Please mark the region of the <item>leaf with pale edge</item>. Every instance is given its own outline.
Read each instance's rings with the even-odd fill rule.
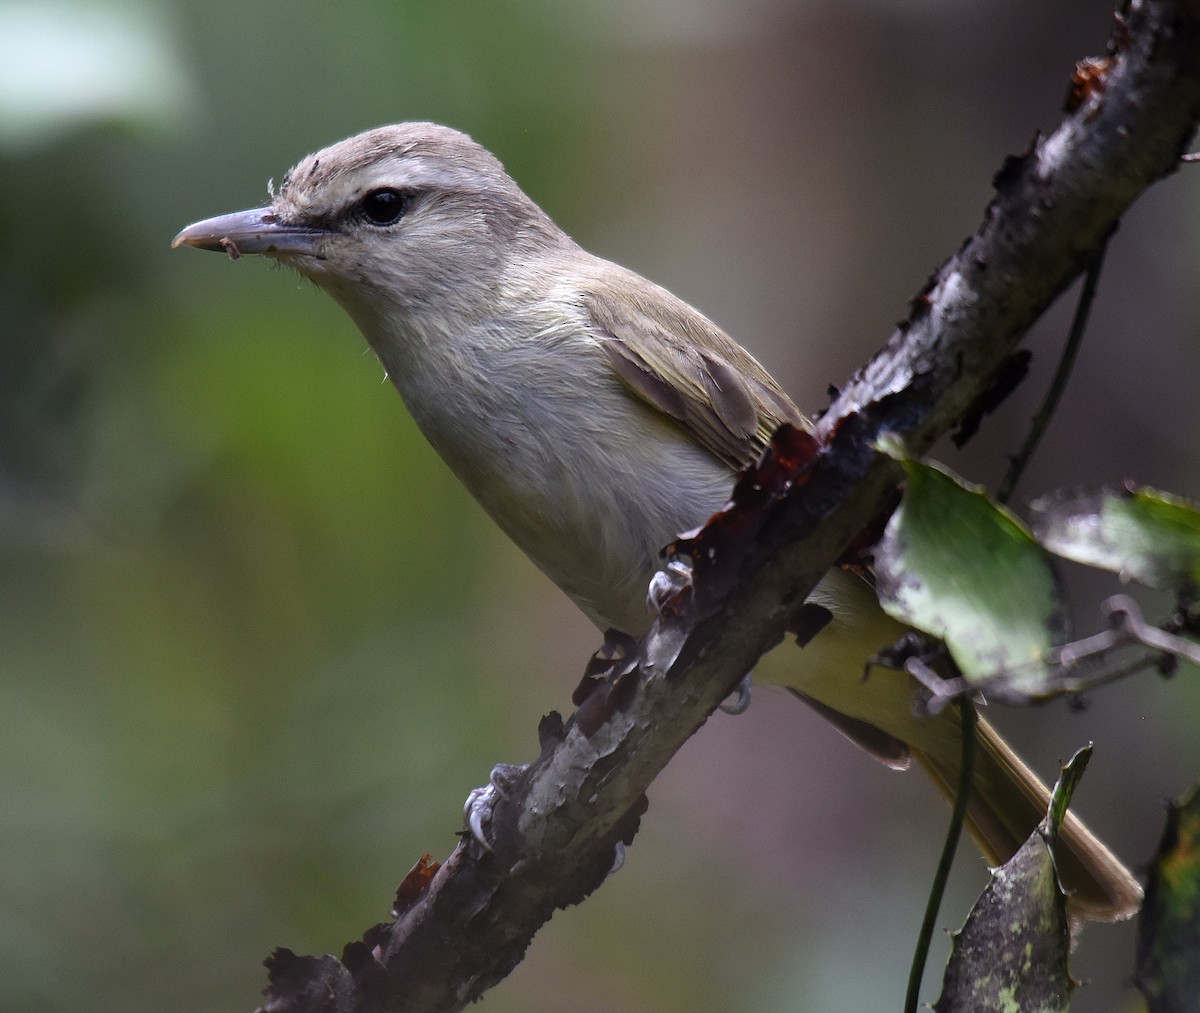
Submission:
[[[1200,785],[1196,785],[1186,796],[1170,806],[1163,837],[1149,873],[1144,904],[1138,927],[1136,984],[1147,1000],[1150,1013],[1183,1013],[1200,1009]]]
[[[943,640],[965,680],[975,685],[986,684],[990,697],[1018,702],[1043,694],[1052,678],[1049,654],[1067,639],[1068,623],[1059,580],[1050,558],[1013,514],[989,498],[981,488],[967,485],[942,467],[909,459],[890,443],[880,447],[900,462],[907,476],[904,496],[874,553],[880,600],[887,613],[911,626]]]
[[[992,879],[971,912],[962,930],[953,934],[952,951],[934,1013],[1003,1013],[1057,1013],[1068,1010],[1070,994],[1075,985],[1068,971],[1070,935],[1065,896],[1057,880],[1051,849],[1073,792],[1090,758],[1091,746],[1079,750],[1066,765],[1052,795],[1048,816],[1007,863],[993,872]]]
[[[1153,489],[1132,487],[1125,489],[1070,490],[1057,492],[1038,499],[1031,505],[1033,533],[1046,548],[1062,557],[1120,574],[1124,578],[1157,588],[1180,590],[1200,588],[1200,509],[1192,502]]]

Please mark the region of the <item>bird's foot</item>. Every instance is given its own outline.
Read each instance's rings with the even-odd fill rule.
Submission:
[[[752,673],[748,673],[743,678],[733,693],[721,704],[719,709],[729,715],[741,715],[750,707],[752,691]]]
[[[655,613],[678,613],[690,597],[692,585],[693,573],[691,563],[679,558],[674,558],[669,561],[665,567],[657,571],[652,577],[647,590],[647,602]]]
[[[511,790],[522,773],[527,769],[527,765],[498,764],[492,769],[487,785],[473,789],[469,794],[464,805],[464,823],[473,838],[487,852],[493,851],[487,832],[487,827],[491,821],[495,807],[500,801],[508,798]]]

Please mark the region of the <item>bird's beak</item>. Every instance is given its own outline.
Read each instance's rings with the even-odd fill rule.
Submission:
[[[318,240],[327,234],[326,230],[304,225],[290,224],[282,221],[271,208],[258,208],[206,219],[186,227],[172,241],[172,249],[185,245],[200,249],[226,252],[234,260],[244,254],[293,255],[315,255]]]

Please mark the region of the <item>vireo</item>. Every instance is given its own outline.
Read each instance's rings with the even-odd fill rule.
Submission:
[[[506,533],[599,626],[639,636],[651,621],[645,594],[661,548],[678,533],[701,524],[727,501],[737,469],[756,458],[780,423],[810,424],[761,364],[698,311],[643,277],[582,250],[519,188],[492,154],[460,132],[431,123],[408,123],[367,131],[306,157],[285,175],[269,206],[200,221],[179,233],[172,245],[269,257],[294,268],[332,296],[359,326],[429,442]],[[912,707],[914,684],[905,673],[877,670],[863,680],[864,660],[902,632],[881,610],[869,585],[853,574],[831,570],[813,596],[834,618],[803,650],[774,651],[755,674],[790,688],[861,745],[898,768],[914,757],[945,794],[957,786],[960,748],[957,710],[917,718]],[[980,721],[968,826],[988,861],[998,865],[1014,852],[1045,814],[1048,790],[989,725]],[[1077,818],[1069,816],[1060,838],[1057,863],[1076,915],[1110,920],[1134,913],[1142,895],[1137,881]]]

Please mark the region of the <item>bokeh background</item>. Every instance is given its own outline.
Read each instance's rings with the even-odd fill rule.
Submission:
[[[267,182],[308,151],[378,123],[428,117],[462,127],[496,151],[529,192],[589,249],[631,266],[695,303],[750,347],[809,409],[880,345],[930,271],[977,225],[1001,160],[1056,123],[1073,61],[1104,47],[1111,11],[1087,0],[842,0],[679,0],[280,3],[0,1],[0,805],[0,1010],[14,1011],[252,1010],[266,978],[259,962],[275,946],[332,953],[387,913],[397,882],[422,852],[449,853],[463,797],[498,762],[531,759],[539,715],[562,709],[598,635],[496,532],[426,446],[347,318],[320,292],[261,261],[168,250],[174,232],[192,220],[262,202]],[[627,866],[582,907],[558,914],[537,938],[525,963],[484,1001],[490,1012],[896,1010],[947,811],[925,782],[878,768],[800,706],[762,691],[747,716],[713,718],[659,780]],[[1188,169],[1141,200],[1116,236],[1074,384],[1020,494],[1129,478],[1200,496],[1198,180]],[[1183,792],[1200,770],[1200,692],[1188,671],[1169,683],[1147,676],[1096,693],[1083,714],[1060,705],[992,714],[1043,772],[1093,738],[1097,751],[1076,801],[1128,862],[1145,863],[1161,834],[1163,798]],[[1061,305],[1035,330],[1035,373],[967,450],[943,456],[972,479],[995,484],[1037,401],[1070,312]],[[1132,927],[1093,927],[1078,952],[1079,1010],[1131,1010]],[[965,848],[940,923],[958,925],[985,879],[980,861]],[[1081,582],[1080,626],[1092,630],[1103,585]]]

